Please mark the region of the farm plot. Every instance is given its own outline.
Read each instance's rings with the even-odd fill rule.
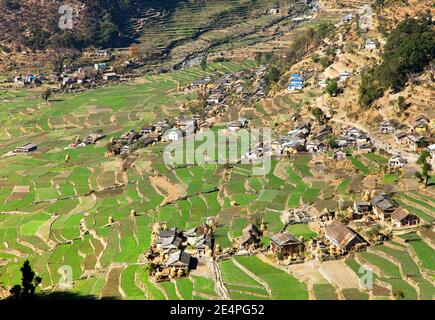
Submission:
[[[224,281],[224,283],[228,290],[231,299],[266,299],[270,297],[266,289],[258,282],[236,266],[232,260],[224,260],[219,263],[222,274]]]
[[[297,280],[289,274],[268,264],[263,262],[256,257],[236,257],[235,260],[236,261],[254,275],[266,283],[271,292],[272,298],[280,300],[304,300],[308,298],[307,290],[305,285]]]

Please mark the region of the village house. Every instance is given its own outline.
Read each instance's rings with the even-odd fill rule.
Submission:
[[[281,137],[277,140],[272,141],[270,146],[273,152],[278,155],[282,154],[284,149],[283,145],[291,140],[290,139],[288,136],[284,136],[282,137]]]
[[[229,123],[227,127],[229,131],[234,132],[240,129],[241,128],[241,124],[238,122],[232,122],[230,123]]]
[[[319,212],[316,213],[315,216],[316,221],[319,222],[320,226],[324,226],[327,222],[332,221],[335,217],[335,212],[332,210],[325,208]]]
[[[398,207],[399,209],[399,204],[395,201],[388,195],[383,193],[383,194],[376,195],[372,200],[373,210],[378,219],[382,221],[386,221],[391,219],[391,215]]]
[[[205,91],[207,87],[210,82],[210,79],[204,79],[200,80],[196,80],[191,83],[189,89],[190,87],[190,90],[198,89],[202,91]]]
[[[132,129],[121,136],[119,140],[127,144],[131,144],[137,141],[142,135],[138,132],[133,129]]]
[[[83,146],[89,145],[91,144],[95,144],[100,140],[106,137],[106,135],[102,133],[92,133],[82,141]],[[80,146],[80,145],[81,144],[77,145]]]
[[[395,136],[394,138],[396,143],[399,145],[405,145],[406,143],[408,134],[405,132],[398,132]]]
[[[403,158],[399,155],[394,155],[388,159],[388,169],[391,171],[395,171],[402,168],[407,164],[407,160]]]
[[[238,121],[240,124],[241,128],[247,128],[249,123],[249,121],[245,118],[242,117],[238,119]]]
[[[33,152],[37,150],[37,145],[34,143],[27,143],[27,144],[20,146],[15,149],[15,153],[28,153]]]
[[[205,254],[206,250],[213,250],[214,246],[214,238],[212,234],[205,234],[195,238],[194,248],[198,254]]]
[[[339,82],[344,82],[350,77],[350,73],[347,71],[343,71],[339,73]]]
[[[98,63],[94,64],[94,70],[97,71],[103,71],[107,69],[107,64],[105,63]]]
[[[319,140],[323,140],[324,139],[330,135],[331,135],[333,131],[332,132],[332,127],[328,125],[324,125],[322,126],[321,126],[315,136],[315,139]]]
[[[183,250],[179,250],[169,255],[169,257],[166,263],[167,268],[168,267],[174,267],[180,269],[186,269],[184,268],[190,269],[192,265],[192,259],[191,255],[187,253]]]
[[[279,13],[280,11],[278,6],[273,6],[273,7],[269,9],[269,13],[273,15],[275,15]]]
[[[288,85],[288,90],[292,91],[303,90],[304,86],[304,77],[303,77],[299,74],[295,73],[290,75],[290,81]]]
[[[350,147],[356,145],[356,138],[351,136],[342,136],[338,138],[337,142],[337,146],[341,148]]]
[[[357,145],[360,145],[371,144],[371,139],[364,133],[360,134],[360,135],[356,137],[356,141]]]
[[[171,237],[161,238],[157,240],[156,245],[157,249],[161,251],[172,251],[180,249],[182,247],[183,239],[177,236],[175,236]]]
[[[372,210],[372,206],[370,202],[356,201],[353,205],[353,219],[360,219],[365,215],[371,212]]]
[[[357,247],[362,245],[365,246],[367,242],[357,233],[341,222],[336,220],[334,220],[326,226],[325,231],[325,236],[327,240],[336,246],[340,249],[342,253],[346,253]]]
[[[398,121],[394,119],[390,119],[381,123],[380,128],[380,132],[384,134],[386,134],[393,133],[396,129],[398,127],[399,123]]]
[[[292,154],[297,152],[301,152],[306,150],[305,146],[306,142],[306,140],[302,138],[292,138],[287,142],[282,145],[283,151],[284,153],[288,154]]]
[[[376,43],[375,41],[371,39],[367,39],[365,45],[365,50],[373,50],[377,48]]]
[[[153,124],[149,124],[149,125],[142,126],[141,131],[142,134],[149,134],[153,133],[156,129],[156,128]]]
[[[176,129],[170,129],[164,135],[166,140],[171,142],[176,141],[183,138],[185,135],[185,131],[180,130]]]
[[[197,124],[197,120],[183,116],[182,116],[177,119],[176,124],[179,129],[183,131],[190,132],[188,133],[192,134],[196,132]]]
[[[280,254],[284,256],[284,257],[303,253],[304,249],[304,243],[298,239],[288,232],[286,230],[285,232],[274,234],[270,239],[270,247],[271,251],[275,254]]]
[[[334,152],[332,158],[333,160],[338,161],[345,160],[346,158],[346,153],[341,150],[337,150],[335,151]]]
[[[260,237],[261,233],[257,226],[253,224],[250,224],[244,228],[242,232],[242,236],[241,237],[237,239],[238,246],[240,250],[247,250],[252,249],[259,245],[260,241],[261,241]]]
[[[348,137],[353,137],[357,138],[365,135],[365,134],[362,130],[355,127],[351,127],[353,128],[345,129],[344,131],[344,135]]]
[[[222,93],[217,93],[212,95],[208,98],[207,99],[207,103],[210,104],[218,104],[222,103],[225,97]]]
[[[120,77],[114,72],[109,72],[111,73],[107,73],[103,74],[103,80],[108,81],[115,81],[119,80]]]
[[[423,115],[421,115],[417,117],[414,120],[412,127],[415,132],[422,134],[428,130],[430,120],[425,116]]]
[[[187,230],[184,234],[187,239],[187,242],[191,245],[195,245],[197,237],[198,238],[199,237],[207,234],[209,230],[210,229],[208,225],[205,223],[191,229]]]
[[[160,136],[152,135],[154,136],[150,136],[142,137],[140,140],[140,142],[144,145],[142,146],[146,147],[150,145],[154,145],[153,144],[159,141]]]
[[[406,137],[406,141],[405,142],[407,147],[409,151],[419,152],[425,149],[429,146],[429,141],[424,137],[416,133],[411,133]]]
[[[130,152],[131,148],[131,146],[127,144],[126,145],[122,145],[119,149],[119,154],[121,155],[128,154]]]
[[[163,251],[171,251],[180,249],[183,243],[182,233],[176,228],[172,228],[174,229],[166,230],[162,230],[159,232],[159,236],[155,243],[158,250]]]
[[[173,123],[167,119],[165,119],[158,121],[155,125],[155,130],[158,132],[164,132],[172,128],[173,128]]]
[[[110,50],[106,49],[98,49],[94,51],[94,54],[99,57],[111,57],[112,54],[111,54]]]
[[[357,147],[358,153],[363,154],[372,153],[374,149],[374,147],[372,145],[368,144],[359,144]]]
[[[287,136],[290,137],[306,138],[311,132],[311,127],[310,123],[306,122],[301,122],[295,129],[288,131]]]
[[[316,140],[312,140],[307,142],[305,147],[307,152],[314,153],[323,153],[327,152],[328,148],[328,146],[324,143]]]
[[[393,225],[393,227],[398,228],[405,226],[407,226],[416,225],[420,223],[420,219],[415,215],[410,213],[405,209],[401,207],[400,207],[393,211],[391,215],[391,221]]]
[[[349,14],[343,17],[342,19],[343,23],[348,23],[352,21],[354,17],[355,16],[351,13],[352,14]]]

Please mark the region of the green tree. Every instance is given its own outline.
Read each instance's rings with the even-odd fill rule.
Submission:
[[[416,172],[415,177],[421,182],[425,184],[425,186],[428,186],[430,177],[430,174],[432,170],[432,166],[431,165],[427,160],[427,158],[431,156],[430,155],[429,151],[426,150],[421,152],[417,161],[417,164],[419,164],[421,168],[421,172]]]
[[[421,14],[419,18],[409,17],[397,25],[397,27],[388,35],[383,54],[381,64],[377,66],[369,72],[363,73],[360,89],[360,97],[359,101],[361,106],[366,107],[370,106],[372,102],[381,97],[385,90],[391,89],[395,92],[399,92],[406,84],[410,75],[419,73],[423,71],[435,57],[435,31],[432,26],[432,18],[430,14]]]
[[[367,71],[362,73],[361,80],[361,84],[359,88],[359,97],[358,99],[359,105],[365,108],[369,107],[375,100],[383,95],[383,90],[380,86],[375,80],[373,75],[374,71],[373,69]]]
[[[326,92],[331,96],[337,96],[337,95],[339,92],[338,81],[334,79],[334,80],[329,81],[329,82],[326,88]]]
[[[405,98],[403,96],[399,96],[397,100],[397,106],[400,112],[402,112],[406,110],[407,106],[406,101],[405,103]]]
[[[42,282],[42,278],[38,276],[35,276],[35,272],[32,269],[28,260],[26,260],[20,270],[22,274],[22,280],[21,285],[15,285],[10,291],[13,298],[20,300],[28,300],[35,299],[36,295],[35,291],[37,286]]]
[[[331,134],[331,135],[328,136],[326,142],[327,140],[327,143],[330,148],[331,149],[335,148],[337,145],[337,140],[335,136]]]
[[[323,110],[317,107],[312,110],[312,114],[314,115],[316,119],[319,123],[323,122],[324,116],[325,116]]]
[[[52,92],[50,88],[48,88],[42,92],[41,96],[47,103],[48,101],[51,96]]]
[[[266,83],[266,87],[268,91],[269,90],[271,86],[279,81],[281,77],[281,73],[280,69],[276,66],[271,66],[265,76],[264,79]]]
[[[112,21],[112,17],[109,13],[105,13],[103,17],[101,24],[100,22],[99,39],[99,44],[106,46],[108,45],[117,38],[119,31],[119,30],[118,26]]]
[[[207,61],[207,57],[205,55],[201,61],[200,65],[202,70],[204,71],[206,70],[208,65]]]

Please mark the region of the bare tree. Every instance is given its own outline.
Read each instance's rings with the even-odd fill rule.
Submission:
[[[49,53],[49,60],[53,68],[53,71],[58,73],[62,73],[65,69],[69,68],[80,56],[80,52],[77,50],[73,48],[59,48]]]

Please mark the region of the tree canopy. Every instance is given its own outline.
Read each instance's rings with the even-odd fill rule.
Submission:
[[[421,73],[435,56],[435,31],[432,27],[431,22],[431,15],[423,14],[418,18],[413,18],[409,17],[397,25],[397,27],[388,35],[381,63],[368,72],[363,73],[360,91],[359,102],[361,106],[367,107],[378,98],[382,95],[385,90],[392,89],[395,93],[403,89],[411,75]]]

